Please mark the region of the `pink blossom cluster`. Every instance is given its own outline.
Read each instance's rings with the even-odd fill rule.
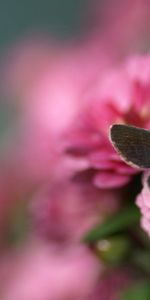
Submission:
[[[94,184],[100,188],[111,188],[123,186],[129,182],[137,170],[132,168],[121,161],[119,157],[115,152],[108,140],[109,128],[111,124],[115,123],[130,124],[141,127],[150,128],[150,56],[133,57],[116,70],[107,71],[103,78],[98,79],[91,91],[88,91],[83,108],[74,120],[71,130],[69,129],[66,145],[66,152],[77,161],[82,158],[86,162],[85,166],[80,169],[80,165],[78,172],[82,172],[85,176],[90,173]]]
[[[116,8],[115,13],[104,4],[106,21],[100,24],[97,15],[99,11],[97,1],[91,5],[92,9],[90,15],[89,30],[81,40],[63,43],[51,41],[31,40],[22,42],[13,49],[10,56],[6,60],[4,71],[4,90],[9,97],[15,98],[14,105],[18,107],[19,115],[17,130],[13,134],[12,142],[6,143],[7,149],[0,158],[0,223],[1,241],[3,245],[0,249],[0,294],[3,300],[116,300],[119,291],[130,282],[130,274],[123,269],[112,271],[110,276],[106,265],[101,259],[97,258],[91,246],[83,243],[83,236],[94,226],[103,222],[109,216],[117,212],[122,205],[124,189],[138,172],[125,164],[114,150],[109,141],[108,133],[110,125],[114,123],[132,124],[141,127],[150,128],[150,56],[145,54],[134,55],[130,52],[138,52],[139,46],[144,42],[142,25],[148,16],[147,9],[147,2],[138,0],[124,2],[117,0],[113,0],[111,8],[115,2]],[[7,243],[7,233],[13,209],[18,202],[22,204],[26,203],[30,227],[26,237],[17,247],[9,247]],[[137,201],[143,215],[142,226],[148,231],[149,225],[148,208],[149,186],[144,180],[144,188]],[[133,37],[136,44],[131,51],[130,46]],[[104,33],[100,36],[100,25]],[[119,32],[118,28],[124,29]]]

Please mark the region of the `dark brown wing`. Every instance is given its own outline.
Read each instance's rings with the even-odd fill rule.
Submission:
[[[115,124],[111,127],[110,132],[110,139],[114,147],[119,154],[120,154],[124,161],[133,166],[135,166],[143,169],[146,168],[150,168],[150,131],[132,126],[119,124]]]

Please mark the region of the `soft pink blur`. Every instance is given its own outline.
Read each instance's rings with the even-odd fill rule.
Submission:
[[[63,243],[70,243],[79,242],[88,231],[91,228],[98,223],[102,222],[105,218],[118,210],[120,206],[121,195],[120,191],[105,190],[101,191],[86,183],[71,183],[63,181],[58,181],[60,182],[55,182],[36,195],[32,202],[31,212],[35,227],[42,235],[47,237],[48,239]]]
[[[68,299],[77,300],[81,299],[82,300],[86,299],[94,290],[99,272],[102,268],[95,258],[85,246],[74,246],[73,248],[69,247],[68,248],[58,247],[54,244],[45,244],[38,240],[32,238],[32,242],[29,242],[21,248],[3,263],[3,270],[1,268],[0,277],[2,272],[3,285],[1,287],[1,295],[3,300],[56,300],[64,300]],[[3,271],[5,266],[5,272]]]
[[[110,0],[103,1],[103,5],[101,7],[101,1],[97,0],[91,0],[91,3],[88,22],[89,22],[89,29],[92,28],[92,32],[95,39],[97,39],[98,35],[100,36],[101,44],[103,51],[101,51],[112,58],[115,63],[119,60],[122,59],[128,55],[145,51],[145,50],[149,49],[149,9],[149,0],[129,0],[125,1],[115,0]]]

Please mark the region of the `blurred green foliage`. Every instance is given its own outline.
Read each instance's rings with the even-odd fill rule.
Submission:
[[[139,283],[137,283],[133,286],[127,290],[125,291],[120,299],[121,300],[149,300],[150,298],[150,283],[146,281],[145,282]]]
[[[118,235],[113,237],[112,237],[105,240],[100,240],[96,245],[96,253],[104,262],[109,264],[110,265],[116,265],[123,261],[127,256],[129,252],[131,247],[131,243],[128,237],[123,235]]]
[[[93,243],[101,239],[104,239],[122,231],[131,227],[134,225],[138,222],[139,222],[140,215],[139,211],[136,206],[132,205],[128,207],[127,207],[110,217],[103,223],[98,224],[97,226],[89,231],[84,238],[84,241],[87,243]]]
[[[6,153],[10,151],[11,146],[15,143],[15,137],[18,130],[19,132],[19,111],[17,107],[14,102],[15,101],[10,101],[1,94],[0,95],[0,153],[1,159],[4,158]]]
[[[35,32],[40,33],[48,33],[50,32],[59,37],[69,37],[77,33],[81,27],[82,20],[88,4],[89,0],[29,0],[24,1],[18,0],[1,0],[0,5],[0,44],[1,48],[18,39],[29,33],[31,34]]]

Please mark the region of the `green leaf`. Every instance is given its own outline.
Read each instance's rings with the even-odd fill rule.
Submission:
[[[127,256],[131,248],[131,241],[125,236],[116,236],[104,240],[100,240],[96,245],[96,254],[106,263],[111,264],[115,264],[115,265],[123,261]]]
[[[125,209],[110,217],[103,223],[102,224],[98,224],[95,228],[91,229],[85,236],[83,239],[85,243],[93,243],[101,239],[104,239],[112,235],[120,232],[121,231],[126,229],[135,224],[139,221],[140,215],[139,210],[135,207],[137,206],[130,206],[132,207],[125,208]]]
[[[148,251],[142,250],[137,250],[135,251],[134,251],[132,260],[135,265],[143,271],[146,272],[149,276],[150,274],[150,253]]]
[[[137,283],[133,286],[129,288],[123,292],[120,298],[120,300],[150,300],[150,283],[148,281],[144,281],[146,282]]]

